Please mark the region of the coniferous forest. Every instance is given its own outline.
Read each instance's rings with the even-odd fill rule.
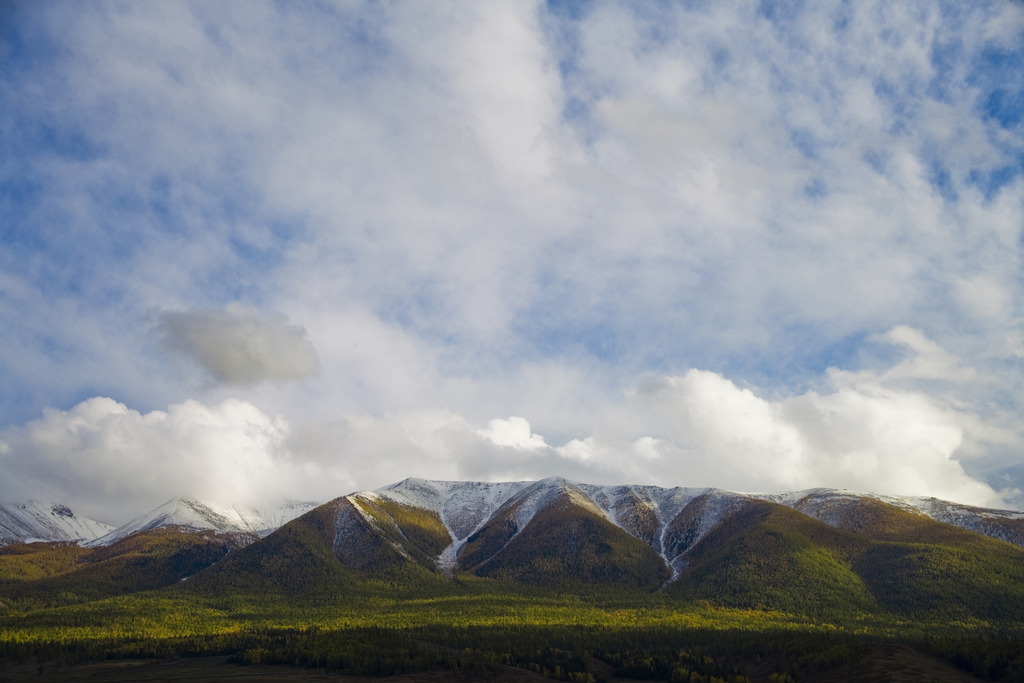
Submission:
[[[890,522],[855,532],[833,528],[782,506],[760,502],[735,512],[685,554],[688,565],[674,580],[649,547],[598,517],[565,506],[552,508],[515,533],[486,528],[468,539],[469,560],[446,574],[431,561],[441,546],[436,522],[421,510],[377,507],[352,531],[353,545],[339,545],[337,510],[325,504],[264,538],[169,527],[137,533],[106,547],[86,548],[70,543],[14,544],[0,550],[0,667],[36,666],[41,672],[88,663],[124,659],[162,660],[218,655],[240,666],[286,665],[328,672],[380,676],[437,670],[489,678],[513,666],[556,681],[591,683],[609,677],[677,683],[747,682],[755,665],[762,680],[795,681],[826,671],[855,670],[881,644],[905,645],[938,657],[984,680],[1024,680],[1024,551],[1012,544],[936,523],[908,520],[897,510],[884,510]],[[487,555],[479,550],[496,537],[505,537],[505,545]]]

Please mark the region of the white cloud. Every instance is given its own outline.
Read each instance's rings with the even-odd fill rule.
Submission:
[[[416,57],[436,68],[455,98],[453,104],[462,109],[462,117],[487,155],[499,168],[529,181],[541,180],[551,172],[552,142],[549,131],[557,125],[562,102],[560,80],[556,65],[548,52],[539,24],[540,2],[520,2],[516,3],[495,3],[453,4],[440,16],[433,11],[409,21],[397,16],[393,30]]]
[[[884,337],[916,354],[894,366],[912,370],[852,373],[830,372],[830,390],[770,400],[714,372],[692,369],[681,376],[648,376],[620,405],[603,408],[619,419],[594,421],[591,433],[552,447],[522,416],[494,419],[482,426],[454,411],[420,408],[375,416],[357,414],[291,424],[283,417],[269,414],[247,402],[230,399],[212,407],[193,400],[143,415],[107,398],[91,398],[68,411],[46,410],[42,418],[0,433],[0,465],[8,474],[0,488],[0,498],[48,497],[110,521],[123,521],[126,509],[139,513],[173,496],[187,495],[227,502],[285,498],[326,500],[357,489],[378,487],[410,476],[456,480],[517,480],[559,475],[590,483],[644,483],[665,486],[713,486],[740,491],[795,490],[823,486],[889,494],[931,496],[990,507],[1005,504],[999,493],[966,473],[958,460],[991,444],[1020,445],[1020,435],[987,422],[963,401],[950,401],[898,385],[910,378],[959,382],[961,369],[954,359],[916,330],[898,327]]]
[[[542,436],[532,433],[529,422],[523,418],[512,415],[508,420],[496,419],[490,421],[486,429],[478,430],[480,435],[498,446],[507,446],[519,449],[536,450],[547,446]]]
[[[976,379],[976,373],[916,329],[900,325],[879,338],[907,349],[910,355],[885,372],[847,372],[831,369],[827,375],[828,393],[812,391],[780,400],[765,399],[714,372],[691,370],[681,377],[649,377],[635,393],[647,406],[668,416],[667,430],[671,440],[688,450],[680,456],[681,464],[708,482],[726,481],[745,489],[796,489],[823,486],[902,495],[927,495],[981,505],[1001,505],[1000,496],[988,485],[967,474],[959,460],[975,456],[989,445],[1020,445],[1020,434],[987,421],[969,404],[954,394],[947,398],[940,393],[920,391],[906,385],[906,380],[932,380],[956,385]]]
[[[934,4],[811,3],[784,20],[769,18],[754,0],[700,6],[599,3],[570,19],[537,2],[388,4],[202,3],[55,6],[28,2],[13,17],[45,54],[12,63],[0,88],[11,151],[0,168],[11,187],[37,188],[10,198],[11,249],[0,250],[0,424],[19,424],[93,394],[116,396],[130,406],[182,405],[187,396],[217,407],[228,396],[288,418],[290,453],[311,452],[302,465],[359,486],[389,482],[399,470],[440,477],[538,476],[549,473],[747,488],[824,481],[959,491],[955,460],[981,462],[998,441],[1005,465],[1021,460],[1015,440],[1023,405],[1020,260],[1024,181],[989,187],[987,179],[1020,165],[1020,136],[982,111],[993,86],[1009,89],[1012,72],[986,65],[985,53],[1020,49],[1020,7],[1001,1],[949,14]],[[153,350],[144,319],[156,308],[166,341],[220,381],[206,387]],[[644,372],[658,373],[673,414],[621,399],[621,390]],[[893,342],[909,355],[887,372],[875,371],[866,340]],[[898,468],[885,440],[891,437],[923,473],[920,483]],[[285,310],[309,330],[317,350],[299,328],[253,311]],[[688,375],[689,367],[718,369],[722,375]],[[317,374],[321,381],[279,385]],[[846,368],[820,378],[827,364]]]
[[[227,384],[242,385],[271,380],[299,380],[318,375],[319,357],[302,326],[288,325],[286,316],[261,317],[257,311],[246,309],[234,303],[221,309],[205,309],[178,312],[160,311],[156,329],[166,349],[183,354],[197,362],[218,381]]]
[[[813,392],[778,401],[768,401],[714,373],[692,369],[685,376],[650,379],[639,392],[647,404],[671,417],[672,438],[688,449],[673,462],[663,463],[660,471],[682,474],[690,470],[703,484],[745,490],[796,490],[815,487],[830,487],[889,494],[931,496],[992,507],[1003,502],[991,487],[967,475],[957,459],[965,431],[976,422],[976,415],[955,409],[921,393],[888,389],[876,383],[841,387],[824,396]]]
[[[919,330],[904,325],[893,328],[880,339],[904,347],[913,353],[910,357],[884,373],[883,379],[932,379],[963,383],[978,379],[977,372],[972,368],[962,366],[960,360],[929,339]]]
[[[212,407],[193,400],[169,406],[167,410],[142,414],[108,398],[97,397],[84,401],[66,412],[47,408],[42,418],[3,432],[2,439],[9,447],[2,457],[4,474],[0,495],[6,500],[33,497],[65,502],[77,511],[110,522],[122,522],[175,496],[190,495],[216,500],[245,502],[262,496],[273,497],[296,490],[293,482],[300,474],[285,447],[290,434],[287,420],[265,413],[245,401],[229,400]]]

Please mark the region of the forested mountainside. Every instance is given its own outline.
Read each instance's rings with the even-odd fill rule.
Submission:
[[[408,480],[373,491],[349,494],[308,510],[269,534],[243,530],[208,504],[178,503],[141,518],[140,528],[108,544],[61,542],[14,543],[0,550],[0,656],[108,657],[120,653],[235,653],[239,661],[292,663],[377,673],[421,667],[494,667],[512,663],[569,683],[589,682],[585,659],[542,650],[554,643],[599,655],[619,669],[664,679],[665,667],[736,681],[745,680],[739,669],[678,653],[681,642],[698,651],[740,657],[745,652],[773,652],[797,673],[856,661],[873,641],[915,642],[964,666],[1005,675],[1024,670],[1024,659],[1014,654],[1024,635],[1024,550],[1005,540],[933,519],[927,510],[900,500],[819,490],[783,496],[738,494],[714,489],[591,486],[554,478],[538,482],[488,483]],[[995,520],[1005,537],[1021,523],[1017,513],[966,509],[977,520]],[[402,645],[408,639],[477,650],[453,657]],[[230,530],[201,529],[217,523]]]

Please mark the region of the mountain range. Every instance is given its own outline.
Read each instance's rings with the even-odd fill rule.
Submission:
[[[466,577],[571,592],[590,586],[668,595],[672,599],[801,613],[836,610],[846,614],[879,612],[901,614],[949,612],[960,617],[1024,621],[1024,513],[976,508],[934,499],[869,495],[826,489],[780,494],[743,494],[716,489],[589,485],[555,477],[533,482],[456,482],[409,479],[372,491],[354,492],[319,506],[310,502],[258,507],[219,505],[178,498],[116,529],[77,517],[61,506],[3,506],[4,538],[20,540],[0,549],[0,597],[21,605],[55,606],[179,584],[199,593],[336,592],[368,580],[436,586]]]
[[[20,639],[65,639],[68,627],[90,642],[108,637],[116,650],[94,652],[101,658],[137,651],[139,639],[160,638],[158,653],[173,639],[189,652],[218,652],[235,646],[242,661],[320,662],[338,652],[337,638],[354,638],[353,661],[368,661],[370,631],[402,650],[411,636],[466,652],[489,641],[506,658],[512,626],[518,646],[538,656],[557,634],[566,653],[575,651],[571,637],[626,651],[645,637],[671,646],[674,658],[683,635],[706,647],[769,652],[783,638],[814,666],[857,661],[859,644],[848,638],[901,638],[918,643],[926,634],[948,639],[937,644],[961,665],[984,666],[993,680],[1017,666],[1024,618],[1024,512],[977,508],[930,498],[882,496],[824,489],[788,493],[744,494],[709,488],[590,485],[555,477],[537,481],[493,483],[409,479],[371,491],[358,491],[321,504],[299,502],[257,507],[175,499],[117,529],[78,517],[61,505],[3,505],[4,546],[0,547],[0,625]],[[26,654],[10,638],[0,642],[8,657]],[[992,641],[950,645],[967,632]],[[585,671],[558,680],[584,683]],[[310,623],[326,630],[307,635]],[[230,632],[233,645],[217,639]]]
[[[666,488],[642,485],[593,485],[552,477],[544,480],[496,483],[437,481],[409,478],[373,491],[358,491],[342,498],[371,505],[381,499],[436,515],[451,539],[438,559],[439,566],[451,568],[467,537],[505,506],[515,507],[515,524],[524,528],[536,512],[561,493],[576,498],[580,505],[593,507],[608,521],[650,545],[671,565],[673,559],[664,543],[676,518],[691,502],[706,509],[691,542],[695,542],[717,522],[718,518],[744,501],[761,500],[784,505],[831,526],[853,530],[857,510],[867,501],[877,501],[915,514],[1024,547],[1024,512],[981,508],[928,497],[891,496],[823,488],[783,493],[740,493],[711,488]],[[230,533],[252,533],[262,537],[320,505],[306,500],[262,505],[219,503],[184,497],[173,499],[117,528],[76,515],[66,506],[53,503],[0,503],[0,546],[16,543],[76,541],[87,547],[107,546],[138,532],[170,526]]]

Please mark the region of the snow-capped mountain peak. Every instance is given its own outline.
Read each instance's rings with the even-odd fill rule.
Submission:
[[[86,544],[91,547],[109,545],[132,534],[167,526],[176,526],[199,530],[212,530],[222,532],[251,533],[263,536],[318,506],[316,502],[292,501],[274,505],[256,506],[205,502],[189,497],[173,499],[135,519]]]
[[[886,495],[825,488],[817,488],[802,491],[783,493],[749,494],[754,497],[785,505],[833,526],[839,525],[843,514],[843,507],[865,499],[876,500],[915,514],[921,514],[933,520],[970,530],[1024,547],[1024,512],[1018,511],[981,508],[930,497]]]
[[[464,549],[480,531],[499,528],[509,530],[496,548],[508,543],[526,529],[537,514],[553,505],[566,505],[597,515],[650,546],[677,575],[686,568],[685,554],[727,517],[760,500],[784,505],[832,526],[846,529],[860,504],[876,500],[933,519],[1024,546],[1024,513],[981,509],[933,499],[850,493],[833,489],[815,489],[785,493],[742,493],[710,488],[667,488],[645,485],[596,485],[573,482],[557,476],[540,480],[498,483],[438,481],[411,478],[371,491],[356,492],[348,498],[371,501],[385,499],[404,506],[424,509],[439,516],[452,540],[434,561],[447,574],[459,567]],[[371,526],[377,523],[366,517]]]
[[[439,515],[454,539],[463,540],[494,514],[496,510],[514,495],[534,482],[505,482],[437,481],[414,478],[407,479],[370,492],[358,492],[357,496],[381,496],[402,504],[429,510]]]
[[[91,540],[108,533],[114,527],[86,518],[77,516],[67,507],[61,504],[30,501],[26,503],[0,503],[0,545],[24,542],[45,541],[49,542]]]

